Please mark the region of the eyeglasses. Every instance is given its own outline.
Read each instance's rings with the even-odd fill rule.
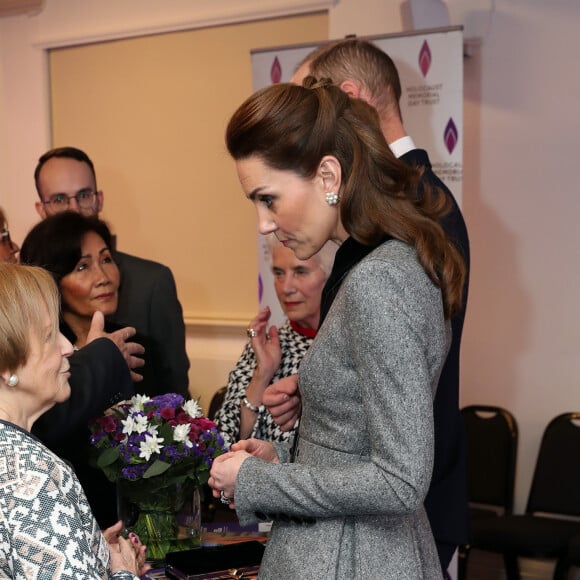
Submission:
[[[12,243],[9,230],[5,229],[3,229],[0,233],[0,244],[6,245],[8,246],[12,246]]]
[[[53,194],[48,200],[43,200],[42,202],[45,206],[49,206],[54,214],[68,210],[72,199],[74,198],[80,210],[89,210],[94,208],[94,199],[98,192],[88,189],[85,190],[82,190],[73,195],[69,195],[62,193]]]

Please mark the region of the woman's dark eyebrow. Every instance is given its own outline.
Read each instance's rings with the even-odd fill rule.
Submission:
[[[252,201],[255,201],[256,196],[260,194],[263,188],[264,187],[257,187],[247,195],[247,198]]]
[[[100,255],[102,255],[104,252],[109,251],[109,247],[105,245],[98,253]],[[91,258],[92,256],[92,254],[84,254],[86,255],[81,255],[80,259],[84,259]]]

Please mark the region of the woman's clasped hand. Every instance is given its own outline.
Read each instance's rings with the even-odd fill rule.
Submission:
[[[239,441],[233,444],[230,451],[216,458],[213,463],[210,477],[208,483],[212,489],[213,496],[217,498],[224,497],[228,499],[229,507],[235,510],[235,482],[240,468],[244,461],[250,457],[256,457],[265,461],[273,463],[280,463],[273,444],[263,440],[253,438]]]
[[[146,547],[141,541],[138,535],[132,532],[129,533],[126,539],[122,534],[123,527],[123,522],[119,521],[115,525],[110,527],[103,531],[103,535],[109,546],[111,557],[110,566],[112,571],[119,570],[130,570],[135,574],[141,576],[151,569],[151,565],[146,564]]]

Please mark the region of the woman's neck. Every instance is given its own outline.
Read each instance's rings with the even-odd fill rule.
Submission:
[[[76,340],[74,346],[80,348],[86,345],[92,318],[84,316],[78,315],[75,313],[68,311],[63,311],[62,316],[63,319],[70,328],[76,337]]]
[[[37,417],[33,418],[27,415],[23,407],[18,404],[11,405],[9,401],[2,401],[0,404],[0,419],[13,424],[29,432],[32,426],[32,425]]]
[[[299,322],[291,321],[290,322],[291,327],[298,333],[309,338],[314,338],[316,334],[316,329],[305,326],[302,326]]]

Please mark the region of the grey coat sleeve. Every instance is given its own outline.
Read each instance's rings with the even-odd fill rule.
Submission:
[[[436,289],[416,262],[399,267],[382,260],[366,259],[348,276],[328,317],[340,316],[341,336],[336,336],[337,353],[327,353],[334,360],[344,361],[344,389],[360,389],[360,423],[344,426],[345,436],[362,438],[366,459],[353,457],[342,462],[320,460],[317,464],[269,464],[255,458],[246,459],[239,471],[235,495],[237,512],[242,522],[253,520],[255,512],[274,513],[322,518],[368,514],[402,514],[415,511],[422,503],[429,485],[433,459],[433,389],[447,345],[440,292]],[[318,353],[321,359],[326,359],[325,353]],[[308,433],[315,440],[316,433]]]

